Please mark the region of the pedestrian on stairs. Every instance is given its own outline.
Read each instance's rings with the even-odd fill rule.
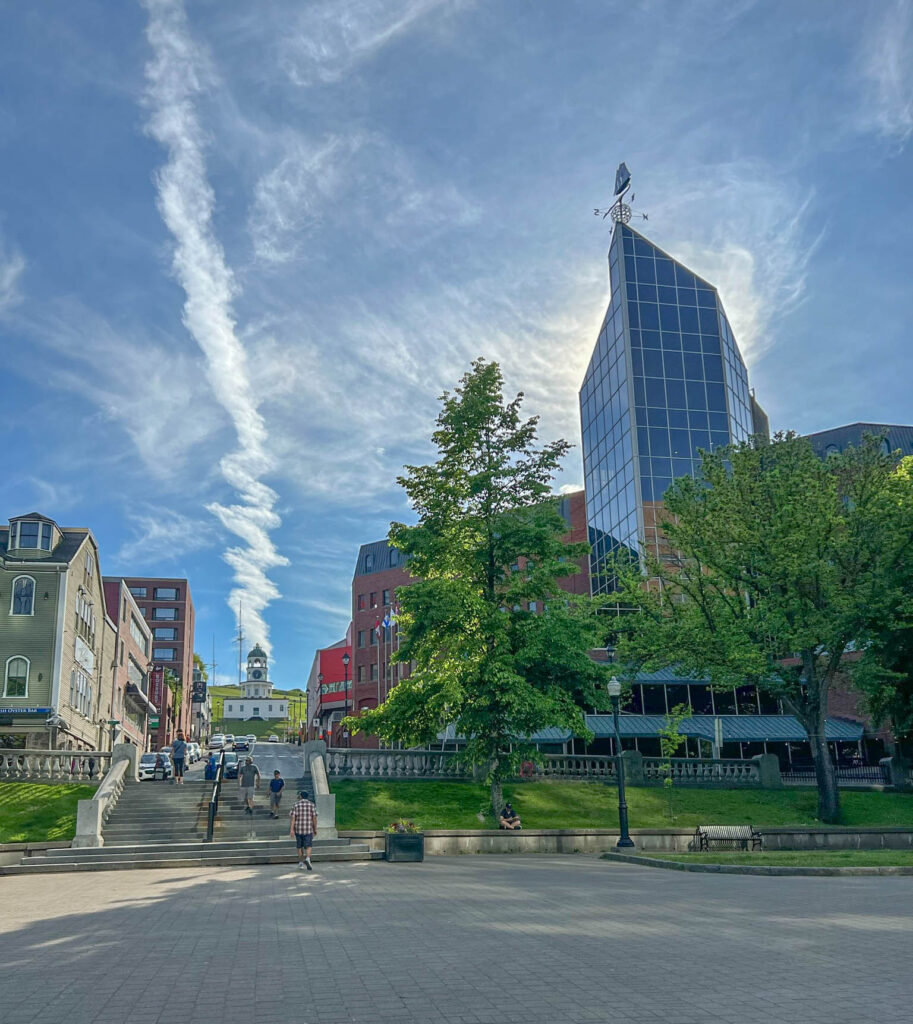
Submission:
[[[290,812],[290,836],[295,837],[299,861],[298,865],[299,869],[305,868],[309,871],[313,870],[311,863],[311,853],[314,835],[317,830],[317,810],[307,791],[303,790],[299,793],[300,798],[295,804]]]
[[[253,815],[254,799],[254,790],[260,786],[260,773],[258,768],[253,762],[251,757],[247,757],[244,765],[240,770],[238,775],[242,798],[247,814]]]
[[[175,784],[184,785],[185,756],[186,758],[187,744],[183,732],[179,729],[177,736],[172,745],[172,755],[174,766],[174,780]]]
[[[281,799],[281,796],[285,783],[279,770],[275,770],[273,779],[269,782],[269,800],[271,815],[274,819],[278,818],[278,811]]]

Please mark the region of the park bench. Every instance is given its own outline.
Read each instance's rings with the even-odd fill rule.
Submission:
[[[749,825],[728,826],[720,825],[704,825],[698,827],[691,845],[701,852],[716,848],[747,850],[750,842],[752,850],[761,848],[761,834]]]

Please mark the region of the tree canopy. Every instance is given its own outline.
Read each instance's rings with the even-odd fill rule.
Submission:
[[[846,659],[864,645],[875,623],[891,621],[902,599],[897,571],[910,542],[910,506],[903,501],[893,457],[883,454],[874,440],[822,461],[806,439],[782,433],[769,442],[763,438],[702,454],[701,476],[677,480],[664,497],[661,551],[644,554],[643,564],[618,563],[619,590],[614,599],[640,613],[618,616],[618,656],[633,667],[675,666],[728,687],[753,683],[780,698],[808,732],[819,792],[819,818],[831,822],[839,818],[839,796],[825,735],[829,694]]]
[[[536,418],[521,418],[522,393],[505,402],[499,364],[477,359],[452,393],[445,393],[433,438],[439,458],[425,466],[407,466],[399,479],[419,520],[415,525],[392,523],[388,541],[409,557],[409,569],[416,582],[398,591],[400,644],[395,660],[412,663],[412,673],[395,687],[384,704],[347,720],[350,728],[376,734],[386,741],[413,745],[432,742],[448,724],[465,740],[464,758],[483,769],[492,787],[492,809],[499,811],[501,781],[525,759],[538,756],[528,737],[550,725],[585,734],[581,703],[593,705],[602,671],[587,655],[599,642],[599,625],[593,600],[562,591],[560,582],[580,570],[574,561],[588,554],[588,544],[567,545],[562,539],[568,528],[552,495],[553,478],[570,446],[562,440],[539,444]]]

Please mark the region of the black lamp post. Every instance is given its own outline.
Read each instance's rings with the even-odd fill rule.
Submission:
[[[324,695],[322,691],[322,686],[324,677],[322,672],[318,672],[318,694],[319,696],[318,709],[322,710],[322,700]],[[315,734],[315,739],[318,738]]]
[[[607,686],[609,696],[611,701],[614,725],[618,790],[620,837],[615,849],[627,849],[636,846],[629,836],[628,815],[625,790],[624,762],[622,755],[619,725],[619,701],[621,690],[621,685],[617,677],[613,676]]]
[[[344,693],[345,701],[344,705],[345,713],[345,717],[348,717],[348,669],[350,662],[350,657],[347,652],[342,655],[342,660],[344,668]],[[346,747],[350,747],[350,739],[348,729],[344,729],[344,737],[346,741]]]

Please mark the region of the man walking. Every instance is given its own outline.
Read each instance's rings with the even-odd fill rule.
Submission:
[[[172,755],[174,766],[174,780],[175,784],[183,785],[187,744],[184,738],[183,732],[179,730],[177,736],[172,745]]]
[[[317,815],[316,806],[311,802],[308,791],[301,790],[299,795],[300,799],[295,804],[290,812],[290,836],[295,837],[299,861],[298,865],[299,869],[305,868],[309,871],[313,870],[310,860],[314,834],[317,830]]]
[[[278,811],[280,804],[282,791],[284,787],[285,783],[280,774],[280,770],[275,770],[273,779],[269,782],[269,802],[271,815],[274,819],[278,819]]]
[[[238,776],[242,799],[247,814],[253,815],[254,799],[254,790],[260,786],[260,773],[258,768],[253,762],[251,757],[247,757],[244,765],[240,770]]]

